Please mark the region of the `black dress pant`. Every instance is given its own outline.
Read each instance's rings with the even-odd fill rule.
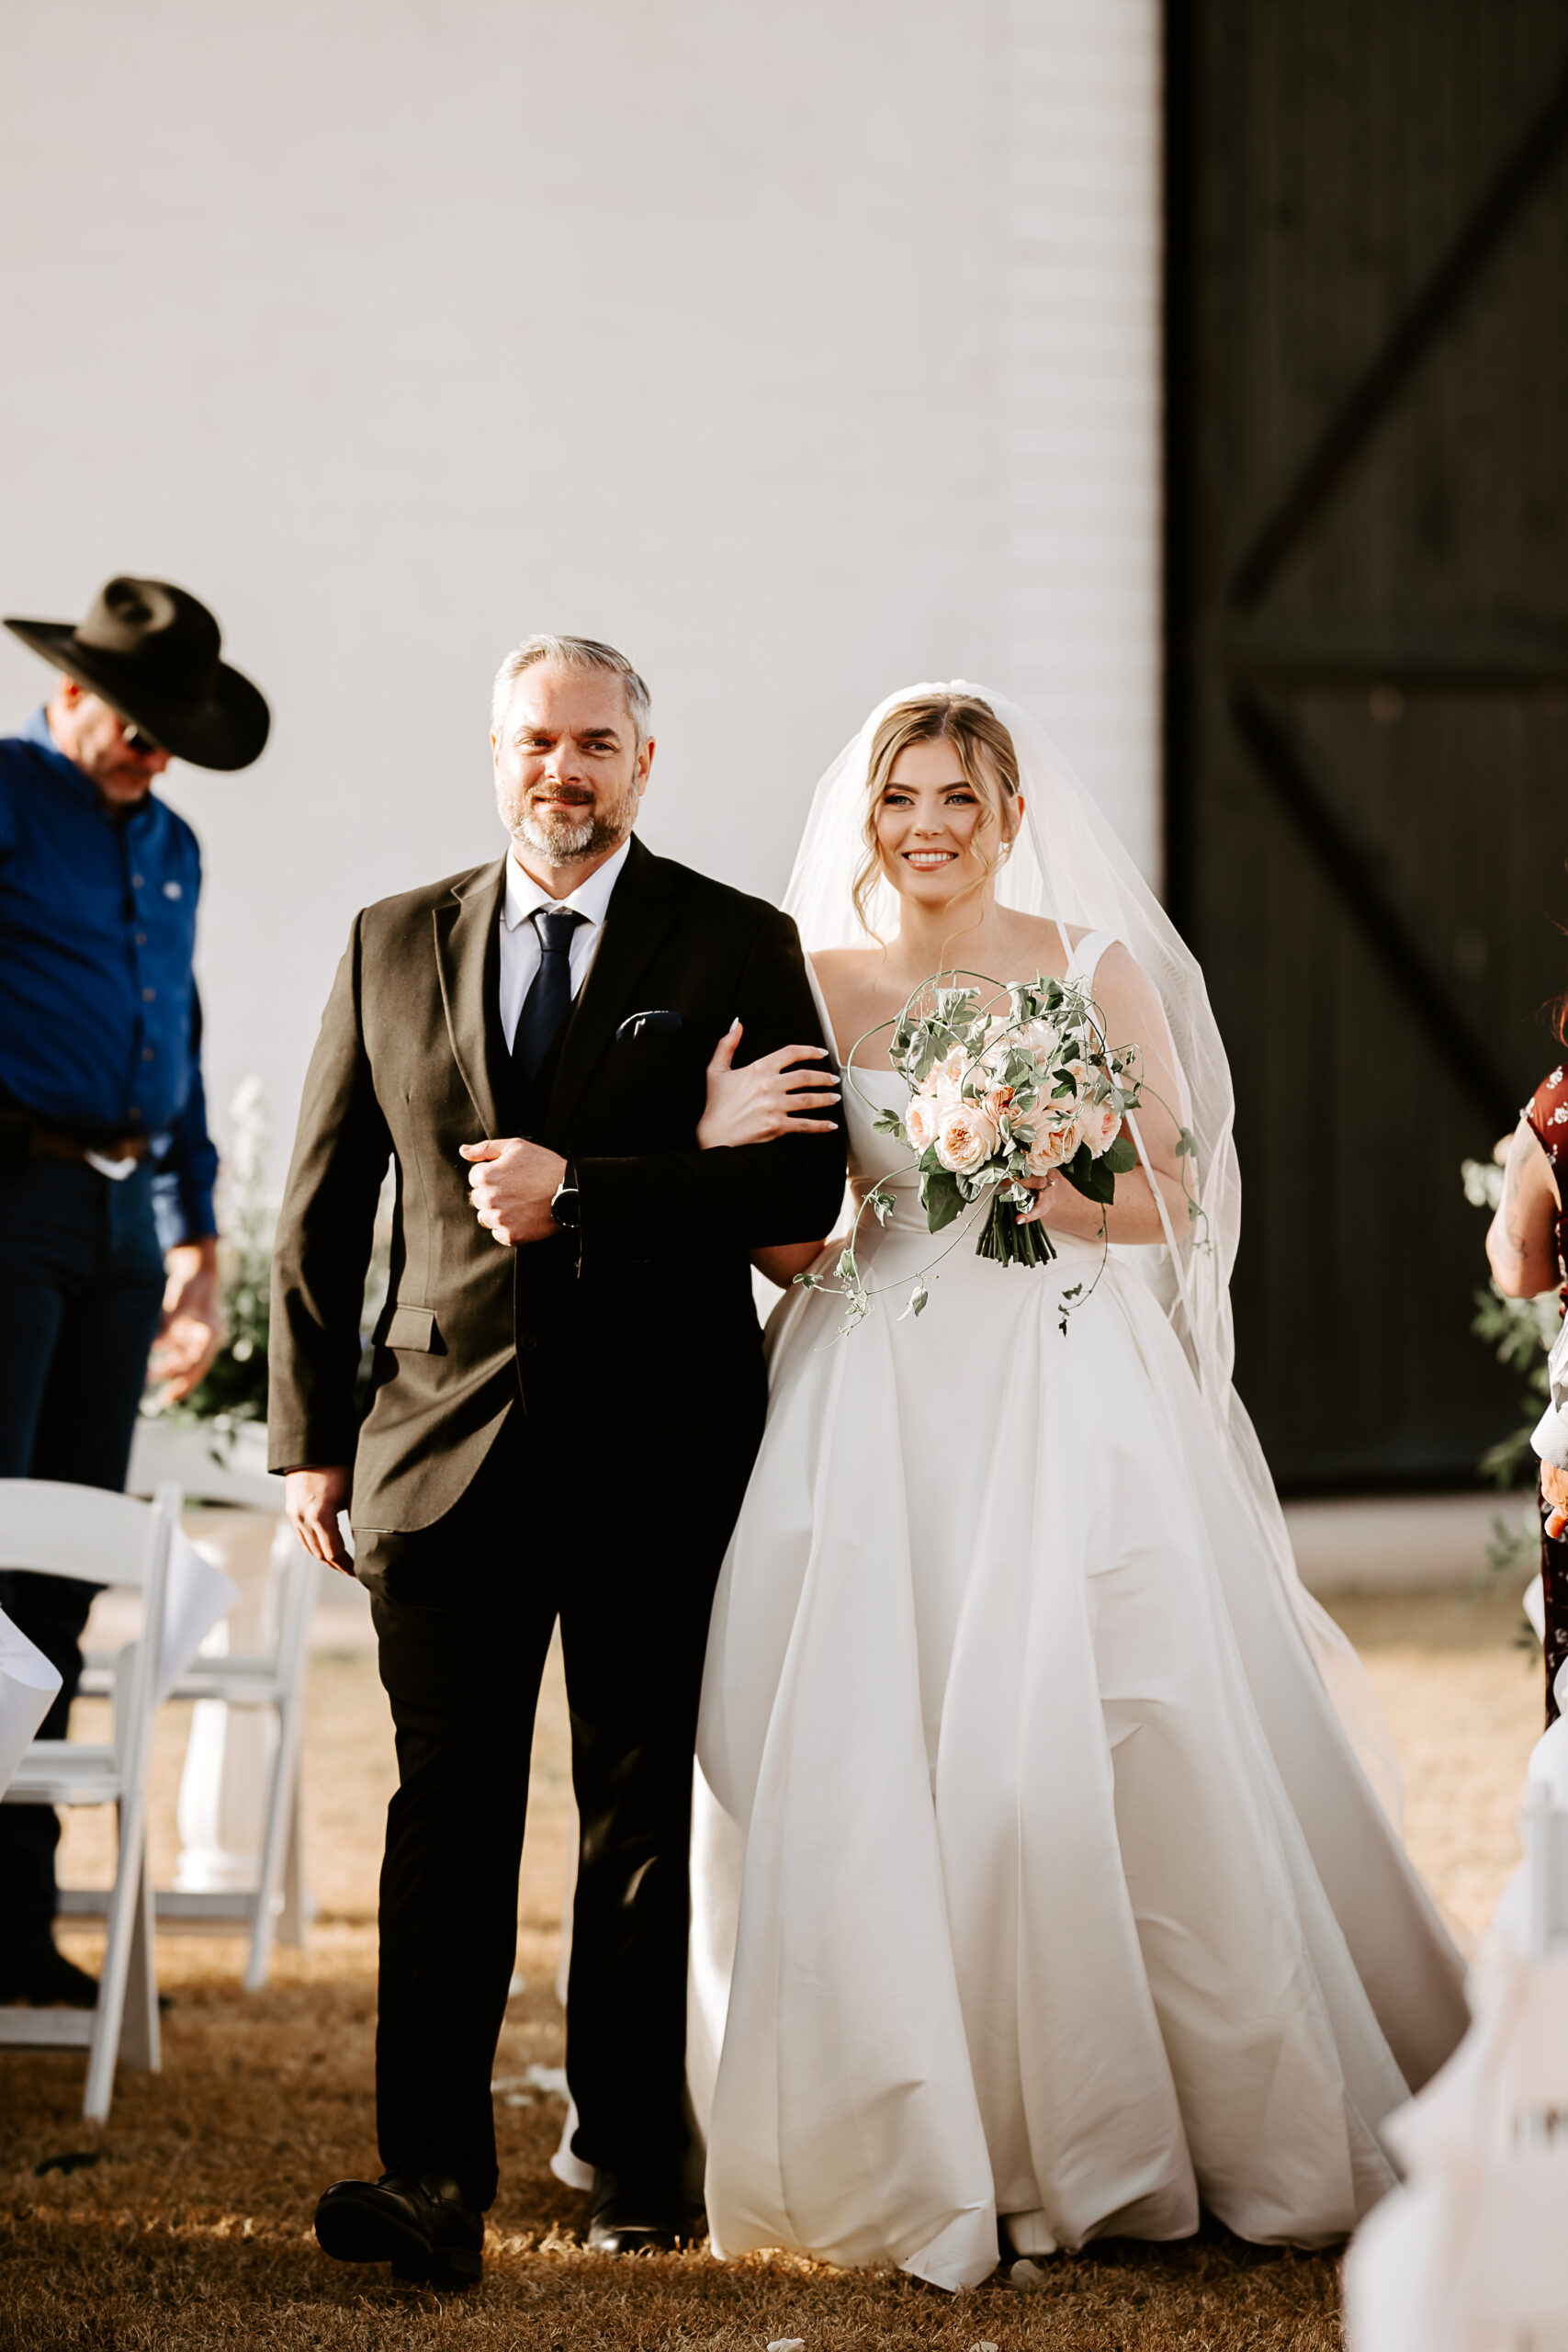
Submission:
[[[124,1484],[150,1350],[160,1318],[165,1275],[152,1208],[152,1166],[144,1161],[125,1181],[112,1182],[84,1164],[41,1159],[0,1181],[0,1476],[61,1480],[116,1489]],[[60,1832],[57,1814],[48,1805],[0,1806],[0,1948],[25,1962],[49,1944],[56,1900],[54,1863]],[[0,1572],[0,1606],[62,1673],[62,1686],[40,1727],[39,1737],[63,1738],[82,1669],[80,1639],[96,1587],[73,1579],[32,1573]]]
[[[357,1574],[371,1589],[381,1669],[394,1721],[400,1784],[389,1805],[381,1886],[377,2093],[380,2157],[388,2171],[446,2170],[479,2211],[494,2201],[497,2170],[490,2080],[515,1955],[517,1895],[533,1727],[542,1671],[557,1617],[561,1626],[581,1839],[569,1989],[567,2071],[579,2118],[573,2151],[587,2163],[617,2170],[676,2167],[687,2141],[683,2121],[690,1818],[695,1724],[705,1645],[725,1531],[671,1542],[665,1527],[605,1546],[604,1530],[635,1517],[615,1489],[614,1417],[606,1419],[604,1489],[558,1497],[515,1406],[468,1492],[440,1522],[410,1535],[355,1529]]]

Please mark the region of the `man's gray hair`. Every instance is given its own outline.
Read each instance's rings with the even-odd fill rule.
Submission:
[[[491,730],[499,737],[507,717],[515,681],[526,669],[545,660],[570,668],[602,671],[621,676],[638,749],[648,740],[651,696],[643,679],[624,654],[602,642],[570,635],[539,634],[527,639],[506,655],[497,673],[492,693]]]

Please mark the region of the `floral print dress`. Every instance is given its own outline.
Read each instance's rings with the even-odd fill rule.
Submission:
[[[1558,1065],[1537,1089],[1521,1114],[1545,1151],[1555,1176],[1561,1203],[1555,1228],[1562,1302],[1568,1311],[1568,1065]],[[1568,1656],[1568,1534],[1554,1540],[1544,1533],[1544,1511],[1541,1546],[1545,1639],[1546,1712],[1549,1725],[1559,1713],[1553,1693],[1555,1676]]]

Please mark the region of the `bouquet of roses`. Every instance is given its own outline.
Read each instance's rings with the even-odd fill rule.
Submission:
[[[982,1209],[976,1253],[1005,1264],[1046,1265],[1057,1253],[1043,1223],[1019,1221],[1036,1204],[1038,1180],[1055,1172],[1103,1209],[1114,1200],[1116,1179],[1137,1166],[1137,1152],[1123,1120],[1141,1102],[1136,1046],[1111,1046],[1100,1014],[1085,985],[1043,978],[1005,988],[988,980],[983,989],[942,984],[984,976],[956,973],[930,979],[915,991],[893,1025],[889,1057],[910,1091],[906,1111],[881,1110],[874,1125],[910,1149],[930,1231],[938,1234],[972,1208]],[[847,1329],[869,1310],[870,1294],[859,1272],[855,1246],[861,1218],[868,1209],[884,1224],[896,1204],[880,1187],[866,1196],[837,1269],[838,1287],[849,1306]],[[919,1316],[928,1298],[921,1275],[906,1310]],[[807,1288],[830,1287],[819,1275],[796,1276]]]
[[[1111,1048],[1091,999],[1082,986],[1043,978],[1008,989],[1009,1012],[988,1010],[978,989],[927,985],[933,1010],[918,1018],[906,1012],[895,1025],[889,1056],[911,1091],[906,1114],[882,1113],[876,1127],[907,1142],[920,1170],[921,1201],[931,1233],[942,1231],[973,1204],[989,1197],[976,1251],[1007,1264],[1043,1265],[1056,1254],[1043,1226],[1018,1220],[1037,1200],[1030,1181],[1055,1171],[1088,1198],[1108,1207],[1114,1198],[1115,1178],[1137,1166],[1137,1155],[1122,1120],[1139,1103],[1135,1047]]]

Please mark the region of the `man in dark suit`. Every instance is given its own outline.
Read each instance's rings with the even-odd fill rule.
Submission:
[[[511,1976],[532,1724],[547,1643],[560,1620],[581,1832],[568,2005],[568,2074],[579,2118],[573,2150],[595,2172],[590,2245],[604,2252],[671,2247],[680,2240],[690,1796],[697,1698],[712,1589],[762,1430],[766,1385],[748,1266],[752,1247],[820,1237],[838,1214],[845,1157],[837,1124],[749,1148],[698,1149],[708,1058],[738,1014],[749,1057],[821,1037],[794,926],[774,909],[649,853],[631,832],[652,758],[646,687],[621,654],[586,639],[543,638],[518,648],[497,678],[492,740],[498,801],[513,848],[496,863],[368,908],[355,920],[309,1073],[275,1257],[270,1425],[273,1467],[288,1473],[289,1514],[308,1548],[369,1586],[400,1758],[381,1883],[378,2114],[383,2179],[335,2184],[318,2206],[317,2236],[329,2254],[449,2282],[475,2278],[497,2176],[489,2077]],[[391,1276],[366,1420],[355,1426],[359,1316],[378,1197],[389,1159],[397,1171]],[[351,1501],[352,1565],[337,1522]]]

